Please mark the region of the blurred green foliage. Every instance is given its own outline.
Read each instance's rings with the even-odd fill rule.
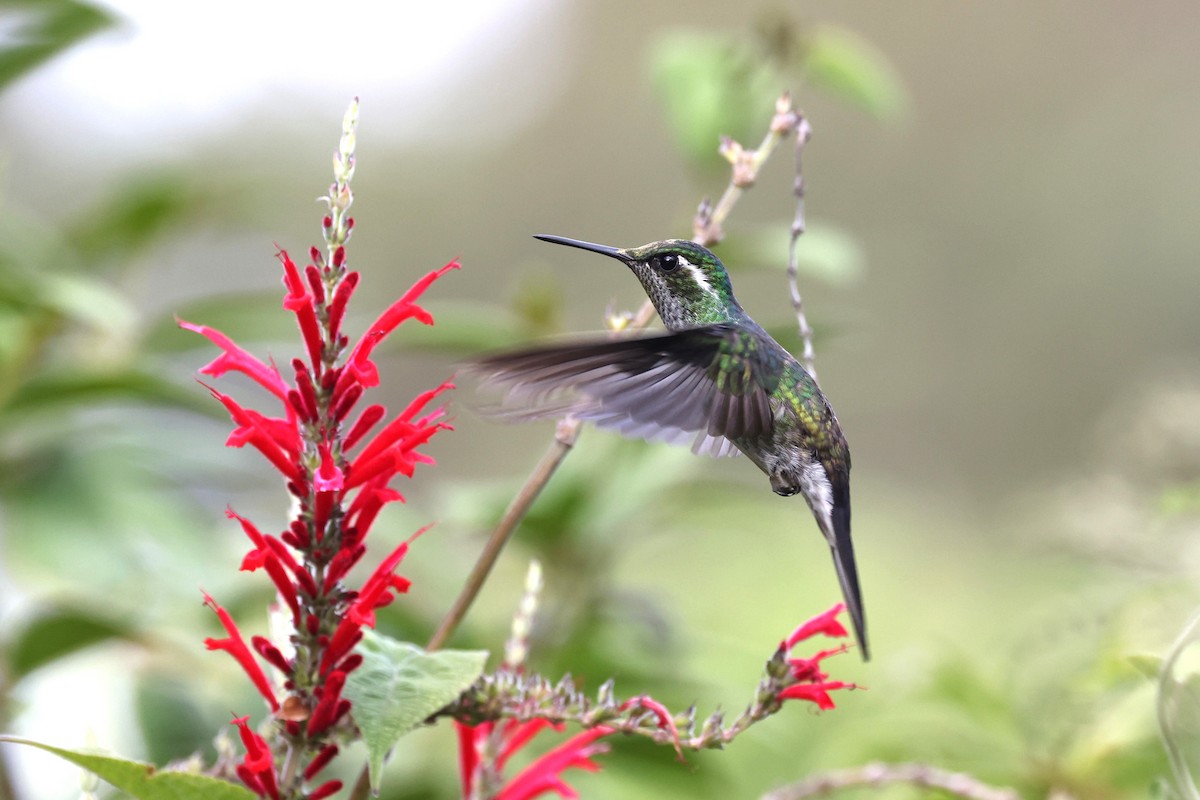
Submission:
[[[713,164],[716,145],[722,136],[729,136],[748,147],[756,146],[781,90],[791,88],[795,97],[809,86],[830,93],[881,120],[893,120],[902,114],[907,106],[906,92],[895,70],[873,45],[852,31],[833,24],[799,24],[784,15],[763,19],[750,37],[682,30],[665,35],[655,44],[650,68],[672,131],[682,154],[697,164]]]
[[[6,21],[5,39],[0,51],[0,91],[27,73],[78,42],[113,25],[116,20],[114,16],[94,5],[70,0],[9,0],[5,5],[5,13],[10,15]]]

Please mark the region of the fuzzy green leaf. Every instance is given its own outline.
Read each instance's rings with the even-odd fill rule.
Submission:
[[[418,646],[367,631],[357,650],[364,658],[363,664],[348,676],[343,695],[353,703],[353,715],[368,748],[370,781],[373,788],[378,789],[383,762],[387,753],[401,737],[413,730],[436,711],[450,703],[475,682],[482,673],[488,655],[486,651],[465,651],[445,650],[428,653]]]
[[[138,800],[254,800],[256,795],[244,787],[197,773],[162,771],[153,765],[111,756],[60,748],[34,741],[15,737],[0,736],[0,742],[9,742],[34,747],[58,756],[92,773]]]

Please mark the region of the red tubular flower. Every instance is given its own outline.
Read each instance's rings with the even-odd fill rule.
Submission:
[[[312,714],[308,719],[307,734],[311,737],[321,732],[336,722],[341,701],[341,692],[344,686],[346,674],[339,670],[332,670],[325,677],[321,689],[320,698]]]
[[[329,744],[323,748],[304,770],[304,776],[305,780],[310,780],[322,770],[339,752],[339,748],[337,744]]]
[[[789,650],[799,642],[818,634],[822,634],[831,637],[848,637],[848,632],[836,616],[846,609],[844,603],[837,603],[833,607],[803,623],[785,639],[783,645],[785,649]]]
[[[407,553],[409,544],[431,527],[427,525],[419,530],[407,540],[403,542],[380,564],[364,584],[356,600],[347,611],[346,618],[360,626],[375,627],[374,609],[389,604],[393,598],[392,591],[403,593],[407,592],[411,584],[407,579],[393,574]]]
[[[404,295],[383,312],[355,346],[347,363],[347,369],[343,376],[343,380],[352,375],[354,380],[366,388],[378,385],[378,370],[369,357],[373,349],[397,327],[406,320],[414,317],[426,325],[432,324],[432,318],[427,311],[414,302],[430,285],[448,271],[461,268],[457,261],[452,261],[443,267],[427,274],[416,282]],[[345,389],[339,386],[338,394]]]
[[[225,650],[235,658],[270,705],[272,712],[279,710],[279,705],[270,682],[250,651],[229,613],[215,602],[206,592],[204,596],[205,604],[215,611],[229,636],[224,639],[206,638],[204,643],[209,650]]]
[[[251,730],[248,725],[248,717],[234,718],[231,724],[237,726],[246,752],[243,762],[237,767],[237,774],[249,788],[261,797],[269,797],[273,800],[280,800],[274,768],[274,760],[269,746],[265,739]]]
[[[226,441],[227,446],[238,447],[250,444],[260,451],[285,477],[297,484],[303,485],[305,481],[302,471],[296,461],[299,451],[299,439],[294,427],[274,425],[272,420],[256,412],[243,408],[234,400],[210,387],[206,387],[225,407],[238,426]]]
[[[229,371],[237,371],[245,374],[282,400],[286,397],[287,387],[277,369],[262,362],[234,343],[229,337],[217,330],[207,326],[193,324],[177,318],[177,323],[180,327],[203,335],[223,350],[223,354],[201,369],[200,372],[217,378]]]
[[[822,661],[829,657],[847,652],[850,646],[845,644],[835,648],[823,650],[808,658],[791,658],[787,660],[791,680],[795,682],[783,688],[778,695],[779,700],[799,699],[814,703],[822,710],[835,709],[835,704],[829,692],[834,690],[858,688],[856,684],[839,681],[828,681],[828,675],[821,667]],[[801,625],[781,643],[780,649],[785,652],[793,648],[796,644],[819,634],[831,637],[848,637],[848,632],[836,616],[845,609],[844,604],[838,603],[827,611],[814,617]]]
[[[295,313],[310,359],[313,371],[319,375],[321,371],[323,342],[314,304],[314,297],[309,291],[298,269],[285,250],[281,250],[277,253],[284,270],[284,284],[288,291],[283,302],[283,307]]]
[[[608,746],[596,740],[615,732],[607,726],[598,726],[577,734],[535,760],[509,781],[495,796],[495,800],[529,800],[550,792],[556,793],[562,798],[577,798],[578,794],[560,775],[572,767],[596,772],[600,767],[591,757],[607,751]],[[455,722],[460,748],[460,773],[464,798],[470,798],[480,763],[480,748],[494,730],[494,723],[485,723],[472,727]],[[559,731],[564,727],[539,719],[523,722],[511,720],[504,724],[501,749],[495,761],[496,767],[502,771],[511,756],[547,727]]]
[[[342,781],[334,779],[327,782],[315,789],[307,795],[307,800],[324,800],[342,789],[343,784]]]
[[[839,681],[818,683],[802,683],[789,686],[778,695],[780,700],[797,699],[805,700],[816,704],[821,710],[830,710],[836,707],[828,691],[847,688],[857,688],[856,684]]]

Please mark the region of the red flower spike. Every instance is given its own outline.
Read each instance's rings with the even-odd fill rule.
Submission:
[[[784,650],[789,650],[799,642],[818,634],[822,634],[832,637],[847,637],[848,633],[844,626],[835,617],[845,609],[844,603],[839,603],[828,610],[816,616],[799,626],[783,643]]]
[[[329,744],[322,749],[318,754],[306,767],[303,773],[304,779],[307,781],[311,780],[316,775],[339,753],[339,747],[335,744]]]
[[[209,650],[224,650],[230,653],[238,662],[259,691],[268,702],[273,712],[279,710],[279,704],[269,681],[247,646],[230,614],[216,603],[206,592],[204,598],[205,604],[214,610],[229,635],[226,639],[205,638],[204,643]]]
[[[201,334],[225,352],[200,370],[201,373],[217,378],[229,371],[236,371],[245,374],[280,399],[285,399],[287,386],[275,367],[264,363],[234,343],[229,337],[217,330],[207,326],[193,324],[177,318],[176,322],[181,328]]]

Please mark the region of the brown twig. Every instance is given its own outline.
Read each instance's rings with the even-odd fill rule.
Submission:
[[[988,785],[967,774],[952,772],[928,765],[916,763],[890,764],[876,762],[857,768],[831,772],[777,789],[762,796],[760,800],[803,800],[807,798],[824,797],[845,789],[857,787],[878,787],[900,783],[926,788],[937,789],[967,800],[1021,800],[1015,790]]]
[[[427,652],[440,649],[464,617],[487,578],[501,551],[544,487],[573,446],[580,426],[578,420],[568,417],[559,421],[553,442],[513,500],[487,541],[464,587],[426,646]]]

